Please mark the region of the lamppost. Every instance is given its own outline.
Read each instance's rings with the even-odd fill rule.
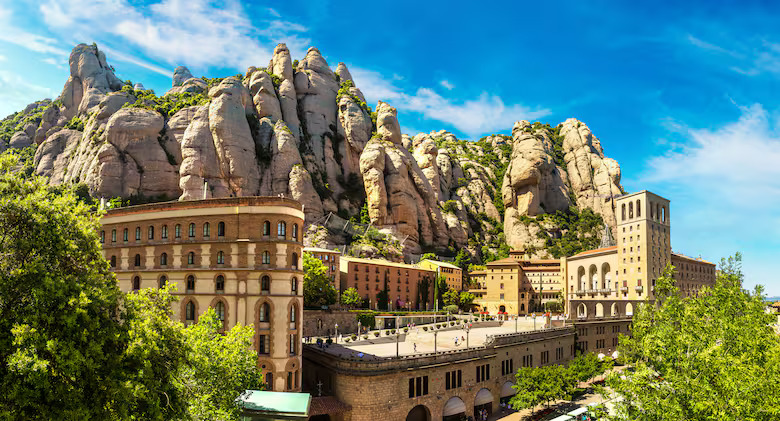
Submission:
[[[466,327],[466,334],[467,350],[469,347],[469,337],[470,329],[468,325]]]
[[[434,352],[436,355],[437,351],[437,337],[438,331],[434,331]]]
[[[335,342],[338,343],[338,337],[339,339],[338,332],[338,323],[336,323],[335,326]]]
[[[518,317],[519,319],[518,315],[515,315],[515,321],[516,333],[518,333]]]
[[[357,329],[357,335],[359,336],[361,333],[361,323],[362,322],[358,321],[357,326],[358,326]]]
[[[396,356],[398,359],[399,355],[399,343],[400,331],[397,327],[396,330]]]

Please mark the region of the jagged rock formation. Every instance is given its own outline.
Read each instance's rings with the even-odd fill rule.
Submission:
[[[478,259],[509,245],[514,248],[535,247],[543,257],[544,235],[555,231],[555,225],[522,223],[533,217],[574,206],[592,209],[614,228],[613,197],[620,194],[620,169],[616,161],[605,157],[599,141],[580,121],[570,119],[555,127],[522,121],[515,124],[511,136],[492,135],[475,142],[458,139],[450,132],[438,131],[411,137],[401,133],[395,108],[380,101],[373,113],[345,64],[339,62],[334,72],[316,48],[310,48],[300,62],[294,62],[285,44],[278,44],[267,67],[249,67],[245,74],[221,79],[197,78],[184,66],[175,68],[171,89],[159,98],[139,84],[125,86],[115,75],[98,46],[76,45],[70,56],[70,75],[58,100],[37,102],[0,122],[0,149],[35,147],[35,173],[49,177],[50,183],[85,183],[93,196],[134,198],[138,200],[187,200],[224,196],[283,195],[303,202],[308,223],[322,221],[331,211],[344,221],[365,212],[375,226],[402,242],[404,253],[466,249]],[[314,226],[318,244],[328,241],[349,241],[349,235],[324,234]]]

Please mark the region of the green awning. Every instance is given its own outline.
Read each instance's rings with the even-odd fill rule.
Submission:
[[[277,392],[267,391],[247,390],[242,395],[237,398],[236,402],[242,410],[241,415],[242,420],[260,421],[271,420],[303,420],[308,419],[311,400],[310,394],[306,393]]]

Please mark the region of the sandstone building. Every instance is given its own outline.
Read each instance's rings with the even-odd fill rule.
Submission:
[[[301,204],[293,200],[274,197],[243,197],[160,203],[111,209],[101,219],[102,228],[100,236],[104,254],[116,274],[121,291],[131,291],[174,284],[179,301],[173,309],[173,316],[186,324],[193,324],[209,306],[215,309],[226,330],[237,324],[254,326],[256,333],[254,347],[258,354],[258,363],[265,374],[266,383],[275,391],[299,391],[301,384],[301,333],[303,300],[302,239],[304,216]]]
[[[450,263],[426,259],[419,262],[417,266],[424,268],[435,270],[438,276],[443,277],[449,289],[459,291],[463,290],[463,272],[461,268],[455,265]]]
[[[560,260],[520,260],[519,254],[508,258],[488,263],[485,270],[473,271],[468,276],[477,281],[474,287],[469,290],[476,297],[475,302],[482,310],[491,313],[505,312],[509,314],[520,315],[543,311],[545,303],[559,300],[559,295],[563,290],[562,279],[560,275]]]
[[[409,264],[397,263],[379,259],[368,259],[345,256],[341,256],[340,261],[340,274],[341,292],[353,286],[363,298],[369,302],[369,307],[375,309],[381,307],[377,301],[377,294],[387,286],[389,303],[387,309],[428,309],[433,308],[433,282],[436,278],[436,271]],[[428,287],[423,286],[427,283]]]

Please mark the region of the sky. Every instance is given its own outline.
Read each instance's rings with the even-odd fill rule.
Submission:
[[[671,200],[672,250],[714,262],[741,251],[747,285],[764,284],[769,295],[780,295],[780,279],[773,264],[780,255],[780,38],[780,4],[764,2],[689,1],[685,2],[561,1],[454,2],[424,1],[375,2],[340,0],[251,2],[188,0],[38,0],[0,0],[0,116],[7,115],[38,99],[58,96],[68,76],[68,54],[75,44],[97,42],[122,80],[133,80],[162,95],[170,87],[174,67],[185,64],[196,76],[221,77],[244,72],[249,65],[266,66],[277,42],[285,42],[295,59],[302,59],[309,47],[317,47],[333,69],[343,61],[372,106],[380,99],[398,108],[401,126],[407,134],[444,129],[471,140],[493,133],[510,134],[513,123],[522,119],[556,124],[572,117],[587,123],[604,148],[605,154],[621,163],[623,185],[627,191],[649,190]]]

